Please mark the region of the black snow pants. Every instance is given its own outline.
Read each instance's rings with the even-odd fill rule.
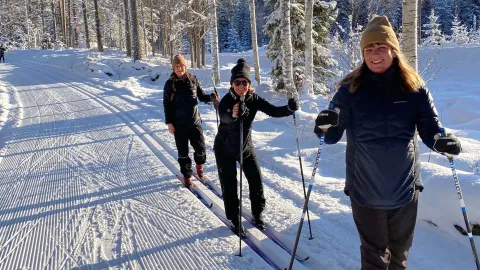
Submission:
[[[192,175],[192,162],[189,156],[189,149],[188,142],[193,147],[194,151],[194,160],[197,165],[203,165],[206,161],[206,150],[205,141],[201,124],[193,125],[189,127],[175,127],[175,132],[174,136],[178,153],[178,160],[180,167],[181,172],[185,178],[190,178]]]
[[[363,207],[357,204],[352,201],[352,214],[360,236],[361,244],[360,250],[361,252],[361,270],[395,270],[406,269],[409,250],[412,245],[417,214],[419,190],[415,190],[414,197],[412,201],[405,206],[394,209],[376,209]]]
[[[215,148],[215,154],[218,172],[221,185],[225,209],[226,217],[230,220],[238,219],[239,209],[239,199],[237,189],[237,163],[239,160],[226,155],[222,149]],[[249,196],[251,204],[252,215],[258,215],[262,213],[265,207],[265,199],[263,190],[263,186],[260,167],[253,149],[252,147],[244,156],[243,161],[243,172],[249,184]]]

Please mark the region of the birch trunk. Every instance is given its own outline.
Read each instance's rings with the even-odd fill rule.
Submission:
[[[257,35],[256,22],[255,4],[255,0],[251,0],[249,1],[250,11],[250,20],[252,39],[252,44],[254,65],[255,75],[255,79],[258,85],[261,81],[260,76],[260,68],[259,64],[258,47]]]
[[[54,44],[57,40],[57,28],[56,24],[55,7],[54,0],[52,0],[51,5],[52,18],[53,30],[53,36]]]
[[[293,75],[293,56],[291,36],[290,15],[290,0],[281,0],[281,11],[282,15],[281,28],[282,42],[283,60],[282,58],[283,65],[283,69],[284,89],[289,92],[295,95],[297,94],[296,92]]]
[[[73,47],[73,34],[72,21],[71,4],[71,0],[68,0],[67,4],[68,12],[68,22],[67,20],[68,28],[68,45],[69,47]]]
[[[402,20],[403,22],[402,26],[403,30],[403,42],[402,51],[405,55],[411,66],[416,70],[418,70],[417,40],[417,0],[403,0]]]
[[[85,32],[86,42],[86,46],[89,50],[90,48],[90,38],[88,26],[88,19],[87,10],[86,1],[88,0],[83,0],[82,2],[82,6],[84,21]]]
[[[154,29],[153,12],[153,0],[150,0],[150,14],[151,32],[151,41],[152,55],[155,56],[155,48],[154,33],[155,33]]]
[[[141,0],[141,7],[142,19],[143,37],[143,42],[145,55],[148,55],[147,40],[146,29],[145,24],[144,7],[144,0]]]
[[[127,56],[130,57],[132,56],[132,51],[131,32],[130,34],[131,29],[130,22],[129,7],[128,0],[124,0],[125,21],[125,28],[126,42],[126,46]]]
[[[219,59],[218,36],[217,20],[216,11],[216,5],[215,0],[210,0],[210,34],[211,34],[210,38],[211,46],[212,64],[212,68],[214,83],[216,84],[220,83],[220,72]]]
[[[95,14],[96,26],[97,44],[98,48],[98,52],[104,52],[102,40],[101,27],[99,15],[99,11],[98,0],[94,0]]]
[[[305,3],[305,80],[303,90],[303,94],[313,93],[313,45],[312,47],[313,41],[313,34],[312,36],[313,28],[313,9],[314,5],[313,0],[306,0]]]
[[[137,1],[135,0],[130,0],[131,9],[132,15],[132,30],[133,57],[134,61],[141,60],[142,58],[142,49],[140,35],[139,17],[138,16]]]

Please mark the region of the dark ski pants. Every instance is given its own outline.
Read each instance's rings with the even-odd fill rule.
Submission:
[[[215,149],[215,153],[219,177],[222,189],[223,198],[225,209],[227,219],[231,220],[238,219],[239,209],[239,199],[237,189],[237,159],[232,158],[224,154],[222,150]],[[260,167],[253,149],[251,149],[250,154],[244,157],[243,162],[244,175],[249,184],[249,197],[251,202],[252,215],[258,215],[262,213],[265,207],[265,199],[263,190],[263,186]]]
[[[415,190],[414,198],[409,204],[403,207],[394,209],[376,209],[363,207],[357,204],[352,201],[352,209],[353,217],[359,233],[361,242],[361,270],[377,270],[384,269],[393,270],[406,269],[409,249],[412,245],[417,214],[419,190]]]
[[[205,141],[203,133],[202,125],[195,125],[185,128],[179,128],[175,127],[175,132],[174,136],[178,153],[178,161],[180,166],[180,170],[184,177],[189,178],[192,176],[192,162],[189,156],[189,147],[188,142],[193,147],[194,151],[194,159],[196,164],[204,164],[206,161],[206,152]]]
[[[3,62],[5,62],[5,58],[4,55],[0,55],[0,61],[1,63],[3,59]]]

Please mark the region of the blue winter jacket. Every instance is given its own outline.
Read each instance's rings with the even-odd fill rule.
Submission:
[[[329,128],[325,136],[325,144],[335,144],[340,140],[345,129],[347,134],[346,161],[346,180],[345,193],[349,195],[352,201],[364,207],[383,209],[391,209],[406,206],[413,198],[415,189],[424,190],[420,172],[421,164],[418,158],[418,147],[413,140],[416,126],[424,144],[432,149],[434,142],[434,136],[441,126],[430,92],[425,87],[414,93],[406,93],[400,89],[398,65],[394,63],[391,68],[381,75],[375,74],[368,70],[364,75],[364,80],[355,93],[349,92],[349,85],[343,85],[334,96],[333,101],[336,107],[340,108],[339,125]]]

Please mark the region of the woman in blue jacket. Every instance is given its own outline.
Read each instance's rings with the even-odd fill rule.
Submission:
[[[363,64],[340,81],[340,87],[333,99],[335,109],[322,111],[316,119],[315,132],[318,137],[325,133],[325,144],[335,144],[340,140],[345,130],[347,135],[346,162],[346,180],[345,193],[350,197],[353,217],[361,240],[361,261],[362,269],[406,269],[408,252],[412,244],[417,212],[419,191],[423,191],[418,154],[418,147],[414,140],[416,127],[424,144],[435,151],[447,155],[459,155],[462,146],[456,137],[449,134],[445,137],[440,137],[439,130],[442,127],[431,95],[419,74],[409,66],[400,50],[397,38],[386,16],[379,16],[369,22],[361,39],[361,47],[364,60]]]

